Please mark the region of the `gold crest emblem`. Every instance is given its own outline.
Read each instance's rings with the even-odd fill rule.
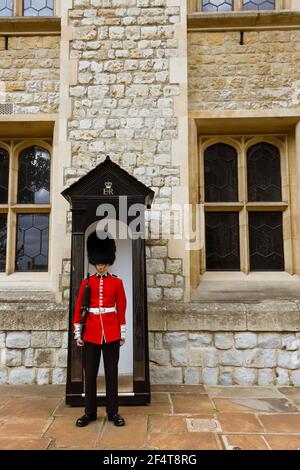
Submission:
[[[103,195],[113,195],[113,193],[112,182],[109,181],[104,183],[105,185],[105,187],[103,189]]]

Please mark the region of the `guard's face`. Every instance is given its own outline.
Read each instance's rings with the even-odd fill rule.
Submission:
[[[95,266],[98,273],[102,274],[103,273],[107,271],[110,265],[108,264],[96,264]]]

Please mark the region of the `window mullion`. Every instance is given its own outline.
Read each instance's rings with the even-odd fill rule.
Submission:
[[[242,11],[243,9],[243,0],[234,0],[234,4],[233,7],[234,11]]]
[[[250,265],[249,242],[249,228],[247,208],[247,164],[245,148],[245,138],[243,135],[242,140],[242,148],[240,152],[239,159],[239,197],[241,202],[243,202],[244,206],[240,213],[240,238],[241,260],[241,271],[247,274],[250,272]]]
[[[23,0],[14,0],[14,15],[17,16],[23,16]]]

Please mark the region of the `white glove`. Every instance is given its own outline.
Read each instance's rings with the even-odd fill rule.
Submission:
[[[120,326],[121,336],[121,340],[124,340],[125,342],[126,336],[126,324],[124,324]]]

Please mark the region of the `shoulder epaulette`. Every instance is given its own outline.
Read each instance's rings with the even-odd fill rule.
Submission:
[[[114,277],[119,277],[117,275],[112,273],[111,275]]]

